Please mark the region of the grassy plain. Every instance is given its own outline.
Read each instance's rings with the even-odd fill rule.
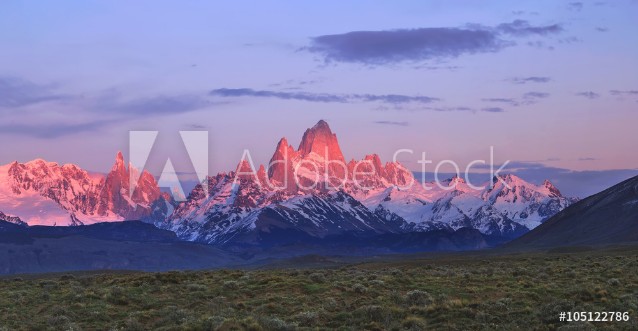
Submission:
[[[344,330],[519,329],[530,330],[579,329],[638,330],[638,247],[617,247],[600,250],[580,249],[518,254],[468,253],[385,257],[358,262],[331,262],[327,259],[304,264],[302,259],[265,268],[249,268],[241,270],[181,271],[158,273],[132,272],[82,273],[11,276],[0,279],[0,330],[261,330],[340,329]],[[630,322],[558,322],[560,311],[612,311],[629,312]]]

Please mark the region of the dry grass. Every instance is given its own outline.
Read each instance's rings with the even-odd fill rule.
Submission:
[[[530,329],[549,330],[576,327],[580,329],[638,329],[638,258],[634,249],[593,254],[586,252],[500,256],[417,259],[353,265],[337,268],[199,271],[195,272],[50,275],[0,279],[0,329],[15,330],[264,330],[330,329],[357,330],[502,329]],[[565,311],[629,311],[632,319],[628,322],[602,322],[587,324],[572,324],[558,322],[558,312]]]

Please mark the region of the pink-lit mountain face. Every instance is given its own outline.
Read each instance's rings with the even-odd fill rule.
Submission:
[[[219,174],[208,179],[208,196],[200,185],[196,187],[185,202],[181,204],[170,214],[155,220],[158,226],[172,230],[185,239],[210,243],[241,242],[254,243],[267,234],[284,231],[319,237],[355,232],[366,233],[399,233],[408,231],[455,230],[467,227],[477,229],[487,235],[499,237],[515,237],[527,231],[570,204],[574,200],[563,197],[548,181],[539,187],[512,175],[503,176],[492,188],[473,190],[459,177],[447,181],[448,189],[442,189],[433,184],[428,185],[434,189],[427,190],[417,182],[412,173],[398,162],[382,163],[378,155],[372,153],[359,161],[352,160],[346,163],[336,136],[324,120],[304,132],[299,148],[294,149],[284,137],[277,143],[267,173],[263,165],[256,170],[243,160],[233,172]]]
[[[75,225],[136,219],[149,215],[151,204],[159,198],[160,194],[156,181],[152,175],[144,171],[133,195],[129,198],[129,171],[124,164],[122,154],[118,153],[115,164],[106,176],[91,174],[75,165],[70,164],[60,165],[42,160],[35,160],[23,164],[16,162],[0,167],[0,209],[7,214],[18,216],[23,221],[31,225]]]
[[[144,170],[133,193],[129,191],[130,175],[137,176],[137,170],[125,165],[122,154],[118,153],[115,163],[107,175],[92,175],[74,165],[64,165],[38,160],[21,164],[16,162],[0,167],[0,211],[4,213],[2,217],[14,223],[72,225],[131,219],[142,219],[175,232],[182,239],[216,244],[235,243],[257,244],[275,236],[307,238],[322,238],[347,234],[387,234],[411,232],[454,231],[464,228],[476,229],[485,235],[497,238],[512,238],[526,232],[575,201],[561,195],[560,191],[548,181],[538,186],[512,175],[494,178],[494,185],[478,190],[471,189],[461,178],[455,177],[443,183],[444,187],[427,182],[428,190],[416,180],[410,171],[397,162],[383,163],[378,155],[371,154],[358,161],[352,160],[346,163],[337,138],[325,121],[320,121],[306,131],[297,150],[283,137],[277,145],[268,166],[261,165],[255,169],[243,159],[233,171],[208,177],[206,182],[196,186],[185,201],[178,205],[172,204],[160,191],[153,176]]]
[[[355,171],[362,173],[371,173],[378,169],[384,173],[382,178],[391,179],[385,175],[385,171],[381,166],[377,155],[376,159],[380,164],[372,164],[368,159],[358,168],[354,160],[349,163],[346,163],[336,136],[331,130],[328,124],[323,120],[304,132],[300,145],[296,150],[288,143],[286,137],[280,140],[269,164],[268,178],[272,188],[282,188],[291,193],[302,191],[311,192],[316,189],[323,190],[338,189],[352,181]],[[394,174],[398,168],[395,164],[392,168]]]
[[[398,163],[387,163],[384,168],[377,154],[369,155],[363,160],[358,162],[354,160],[346,163],[336,136],[325,121],[321,120],[313,127],[305,131],[298,149],[296,150],[288,144],[286,138],[281,139],[270,161],[268,177],[274,188],[285,188],[288,192],[295,193],[301,191],[310,192],[317,190],[343,189],[347,186],[360,186],[364,188],[393,185],[402,186],[412,179],[412,174]]]

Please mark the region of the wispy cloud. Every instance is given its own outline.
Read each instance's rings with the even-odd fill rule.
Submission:
[[[553,80],[549,77],[541,76],[531,76],[527,77],[515,77],[507,79],[509,81],[515,84],[539,83],[547,83],[552,81]]]
[[[404,121],[388,121],[385,120],[381,121],[375,121],[374,123],[383,125],[402,126],[408,126],[409,124],[408,122]]]
[[[550,94],[545,92],[528,92],[523,95],[524,100],[525,99],[539,99],[546,98],[550,96]]]
[[[582,157],[577,159],[579,160],[577,161],[594,161],[599,159],[592,157]]]
[[[582,10],[584,6],[585,5],[581,2],[569,2],[567,6],[568,9],[574,11],[578,11],[578,12]]]
[[[384,95],[370,94],[340,94],[282,91],[258,90],[247,88],[221,88],[213,90],[209,93],[211,96],[226,97],[249,97],[272,98],[287,100],[295,100],[312,102],[331,103],[371,102],[378,102],[397,105],[411,103],[427,104],[435,101],[439,101],[440,99],[432,97],[416,95],[382,94]]]
[[[519,103],[516,99],[512,98],[484,98],[480,100],[484,102],[497,103],[501,103],[508,104],[513,106],[517,106]]]
[[[596,31],[601,32],[606,32],[610,30],[606,27],[596,27],[596,29],[595,27]]]
[[[209,128],[209,127],[204,125],[198,124],[190,124],[187,126],[189,129],[196,130],[201,130]]]
[[[168,115],[184,113],[194,111],[213,104],[203,96],[195,94],[167,95],[162,95],[129,99],[124,99],[117,93],[108,93],[97,98],[92,109],[98,112],[108,112],[129,118],[153,115]]]
[[[515,36],[530,36],[534,35],[539,36],[544,36],[552,34],[556,34],[562,32],[563,30],[562,26],[558,24],[547,25],[543,26],[532,26],[529,22],[525,20],[517,19],[510,23],[503,23],[498,25],[496,29],[499,32]]]
[[[601,96],[597,93],[590,91],[584,91],[586,92],[581,92],[575,93],[576,96],[580,96],[585,97],[591,99],[595,99],[600,97]]]
[[[540,92],[532,91],[523,94],[520,98],[482,98],[481,101],[491,103],[496,103],[507,104],[515,107],[523,105],[529,105],[537,103],[541,99],[549,98],[550,94],[545,92]],[[499,107],[492,107],[490,108],[484,108],[485,111],[489,111],[486,109],[491,109],[494,113],[499,109],[503,110]]]
[[[21,135],[45,139],[54,138],[86,132],[94,132],[116,124],[138,119],[150,119],[160,116],[164,116],[196,111],[211,105],[205,93],[192,94],[161,95],[142,97],[131,97],[114,90],[104,91],[92,94],[64,94],[56,93],[52,86],[41,85],[17,78],[11,78],[1,77],[0,82],[0,111],[30,106],[29,110],[24,112],[12,112],[9,120],[0,122],[0,135]],[[53,118],[46,118],[32,115],[39,110],[55,108],[57,115]],[[43,101],[48,103],[40,105]]]
[[[68,98],[69,96],[55,92],[52,86],[36,84],[27,80],[15,77],[4,76],[0,76],[0,108],[17,108],[43,102],[61,100]]]
[[[638,95],[638,90],[611,90],[608,92],[612,95],[617,96],[629,96]]]
[[[483,108],[480,110],[486,112],[499,113],[504,112],[504,109],[500,107],[489,107],[485,108]]]
[[[494,107],[476,108],[464,106],[442,106],[440,107],[426,107],[422,109],[427,110],[431,110],[441,112],[469,112],[473,113],[482,112],[497,113],[501,113],[505,111],[503,108],[498,107]]]
[[[533,92],[528,92],[524,94],[522,96],[520,104],[528,105],[532,105],[538,103],[541,99],[545,99],[549,97],[550,95],[549,93],[532,91]]]
[[[521,19],[491,27],[472,24],[461,27],[443,27],[404,29],[373,31],[354,31],[340,34],[324,35],[311,38],[311,44],[302,50],[322,55],[326,62],[362,63],[369,65],[379,65],[391,63],[414,62],[433,59],[452,58],[467,54],[494,52],[515,44],[509,37],[543,36],[559,33],[564,29],[558,24],[543,26],[533,26],[526,21]]]
[[[61,137],[86,132],[94,132],[99,131],[105,127],[116,123],[120,123],[123,120],[102,120],[71,124],[69,123],[40,123],[18,124],[14,123],[10,124],[0,124],[0,133],[16,135],[27,136],[44,139],[58,138]]]

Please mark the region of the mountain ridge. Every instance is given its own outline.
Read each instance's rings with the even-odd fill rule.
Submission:
[[[387,233],[424,232],[438,230],[454,231],[466,227],[477,229],[499,242],[519,236],[574,201],[565,197],[548,181],[540,185],[531,184],[513,175],[505,175],[494,179],[494,185],[475,192],[459,177],[448,180],[447,187],[428,190],[418,183],[411,172],[397,162],[388,162],[383,166],[378,154],[369,154],[360,161],[352,160],[343,166],[328,168],[329,162],[345,160],[340,149],[331,154],[326,146],[339,144],[336,137],[324,120],[304,132],[299,149],[295,150],[285,138],[279,139],[271,160],[277,166],[269,168],[267,178],[262,164],[257,171],[244,161],[240,162],[235,172],[223,173],[209,177],[206,184],[208,196],[203,195],[203,185],[198,185],[184,203],[176,207],[173,214],[154,220],[157,226],[175,231],[180,238],[222,245],[242,237],[246,244],[255,244],[253,239],[265,237],[276,224],[279,229],[292,229],[317,237],[328,234],[341,235],[355,229],[364,235],[367,230],[358,223],[370,222]],[[270,181],[283,185],[278,188],[263,183]],[[315,153],[318,148],[326,150],[325,157]],[[366,217],[350,217],[359,213],[366,209]],[[326,222],[325,214],[340,222]],[[304,180],[316,180],[310,188]],[[344,173],[334,172],[340,168]],[[319,147],[313,145],[316,140]]]
[[[111,171],[103,176],[90,174],[76,166],[36,160],[22,164],[16,162],[0,167],[0,210],[11,216],[19,216],[28,224],[77,225],[106,221],[121,221],[127,219],[140,219],[176,233],[180,239],[222,245],[236,242],[257,245],[271,233],[283,230],[303,233],[315,238],[355,234],[363,236],[417,232],[442,231],[452,232],[464,228],[476,229],[496,243],[518,237],[572,203],[573,199],[564,197],[548,180],[541,185],[531,184],[511,174],[493,178],[483,190],[473,190],[462,178],[454,177],[439,184],[418,182],[410,171],[398,162],[383,163],[378,154],[368,154],[362,160],[346,162],[336,135],[324,120],[305,131],[297,150],[284,138],[279,139],[267,168],[260,164],[256,169],[246,160],[240,161],[234,171],[209,176],[192,190],[184,202],[177,204],[159,190],[156,179],[144,170],[132,195],[129,190],[131,171],[135,177],[137,170],[126,164],[122,153],[118,153]],[[19,214],[27,202],[39,207],[43,215]]]
[[[511,249],[527,249],[549,247],[587,245],[601,245],[618,244],[626,242],[638,242],[638,175],[615,185],[603,191],[586,198],[564,209],[533,230],[505,246]]]

